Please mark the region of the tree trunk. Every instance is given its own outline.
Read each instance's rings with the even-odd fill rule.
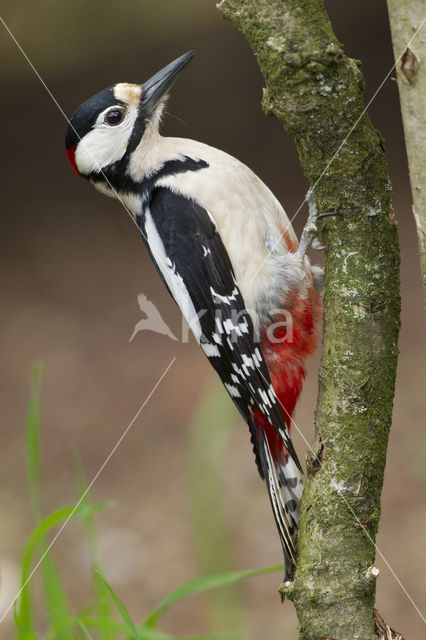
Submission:
[[[308,453],[308,475],[301,507],[297,569],[294,584],[284,589],[295,605],[300,625],[300,639],[371,640],[375,627],[373,608],[375,597],[374,545],[380,513],[380,501],[388,438],[391,421],[398,348],[400,298],[399,285],[399,251],[396,226],[391,204],[391,187],[386,166],[383,141],[364,111],[363,96],[364,82],[359,62],[346,56],[333,31],[321,0],[223,0],[217,7],[246,37],[257,59],[266,82],[263,104],[265,111],[278,117],[295,140],[303,170],[315,192],[320,212],[337,211],[340,215],[322,219],[322,233],[327,249],[325,253],[326,280],[325,285],[323,350],[316,417],[315,455]]]
[[[414,3],[408,0],[387,0],[397,74],[397,78],[407,151],[413,202],[413,209],[417,230],[423,283],[424,297],[426,304],[426,107],[426,38],[425,34],[426,10],[426,0],[421,0]]]

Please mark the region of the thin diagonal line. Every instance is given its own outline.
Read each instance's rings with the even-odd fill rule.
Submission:
[[[339,488],[335,486],[338,493],[351,512],[357,522],[382,559],[397,582],[425,624],[426,624],[426,620],[419,608],[414,601],[381,551],[375,542],[362,524],[356,513],[348,502]],[[304,441],[310,451],[317,459],[317,455],[296,423],[283,404],[277,396],[277,399],[282,408]],[[319,459],[318,461],[323,471],[332,483],[333,479]],[[260,370],[259,373],[267,384],[268,382]]]
[[[80,136],[70,121],[70,120],[57,100],[24,50],[2,17],[0,15],[0,20],[10,36],[29,65],[64,118],[76,135],[80,141],[82,140]],[[116,197],[120,202],[135,225],[146,240],[146,236],[145,235],[138,225],[134,217],[120,196],[107,177],[102,169],[98,164],[96,160],[88,148],[87,151],[93,161],[98,168],[101,174]]]
[[[315,189],[330,166],[333,162],[351,134],[358,125],[360,121],[383,86],[391,74],[409,46],[422,28],[426,20],[426,16],[411,38],[405,46],[403,50],[381,83],[348,133],[332,157],[327,164],[311,189],[315,192]],[[255,273],[252,277],[250,282],[252,283],[257,275],[290,227],[291,227],[292,223],[306,202],[306,197],[300,205],[280,235],[273,247],[269,250],[267,255]]]
[[[45,551],[16,595],[13,600],[1,616],[0,625],[20,595],[23,590],[31,579],[43,560],[54,544],[74,514],[109,461],[148,402],[166,375],[176,359],[175,355],[143,403],[113,448],[74,507],[72,511],[62,525]]]

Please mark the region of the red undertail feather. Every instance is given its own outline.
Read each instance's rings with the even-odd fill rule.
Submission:
[[[304,362],[307,356],[315,351],[318,339],[315,326],[322,313],[322,299],[311,282],[305,297],[298,293],[294,293],[287,297],[283,306],[290,315],[286,315],[286,323],[279,323],[279,318],[273,322],[281,325],[275,327],[273,332],[265,331],[261,343],[261,349],[266,360],[275,392],[279,400],[288,429],[291,429],[291,420],[302,386],[306,373]],[[274,460],[278,462],[283,450],[281,441],[275,430],[268,422],[266,426],[260,425],[264,430],[268,440]]]
[[[306,276],[310,280],[304,293],[292,293],[283,303],[282,308],[286,310],[281,317],[274,318],[270,325],[271,332],[266,326],[261,341],[261,348],[269,369],[272,384],[281,405],[282,412],[289,431],[291,427],[291,420],[305,375],[304,359],[315,350],[317,342],[315,326],[322,311],[322,301],[314,286],[309,271]],[[285,580],[293,580],[293,573],[296,562],[296,546],[298,526],[298,507],[303,489],[302,477],[296,461],[291,458],[276,428],[272,425],[261,411],[253,406],[251,410],[256,431],[254,435],[264,478],[267,483],[269,496],[284,552],[285,568]]]

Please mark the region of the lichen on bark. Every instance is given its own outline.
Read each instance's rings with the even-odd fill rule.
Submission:
[[[263,101],[265,111],[278,117],[295,141],[303,170],[315,192],[320,212],[336,210],[341,215],[325,218],[322,223],[322,235],[326,245],[323,352],[319,381],[314,451],[321,451],[320,461],[312,452],[308,454],[308,475],[301,507],[297,570],[290,594],[298,613],[301,640],[310,640],[329,637],[341,640],[371,640],[374,630],[373,610],[376,580],[369,570],[376,556],[374,543],[380,515],[380,500],[391,419],[398,348],[400,294],[399,289],[399,249],[382,137],[374,128],[364,109],[363,95],[364,81],[359,62],[346,56],[333,31],[321,0],[223,0],[218,6],[224,17],[232,22],[246,37],[257,59],[266,83]]]

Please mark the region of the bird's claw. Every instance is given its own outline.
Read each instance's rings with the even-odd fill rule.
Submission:
[[[327,212],[319,214],[314,192],[312,188],[310,188],[307,193],[305,199],[309,208],[308,218],[302,233],[298,251],[299,256],[303,259],[309,246],[318,251],[326,249],[326,245],[322,245],[319,241],[318,236],[319,232],[317,224],[317,221],[323,218],[340,214],[336,211]]]
[[[303,230],[299,245],[298,251],[297,252],[300,258],[303,260],[309,247],[318,235],[318,228],[316,223],[318,215],[318,208],[313,190],[310,188],[307,193],[305,199],[308,204],[309,209],[308,218]]]

